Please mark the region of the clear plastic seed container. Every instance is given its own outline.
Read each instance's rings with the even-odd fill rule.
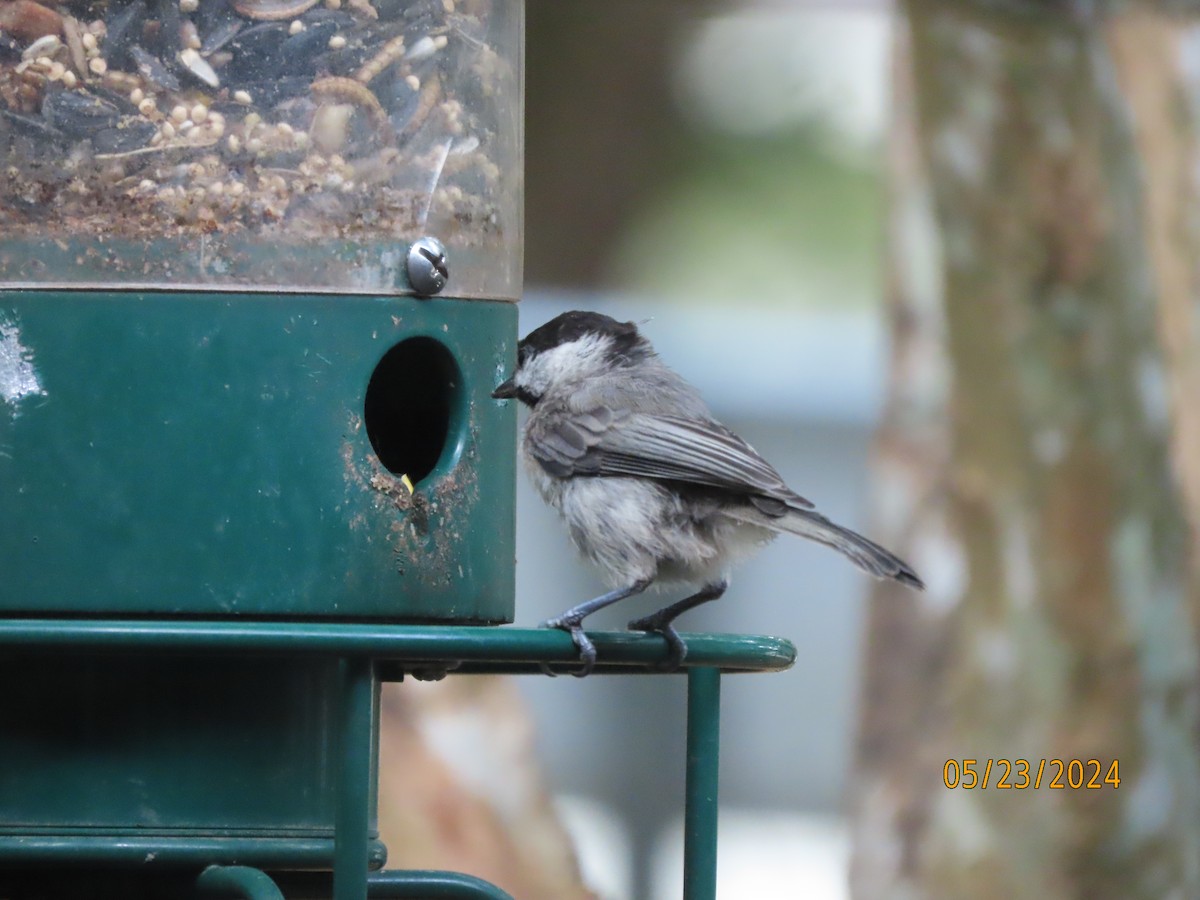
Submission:
[[[450,273],[447,296],[515,298],[521,278],[522,118],[522,5],[520,0],[79,0],[56,9],[27,0],[0,0],[0,287],[94,286],[394,293],[408,291],[404,264],[410,242],[431,235],[446,247]]]

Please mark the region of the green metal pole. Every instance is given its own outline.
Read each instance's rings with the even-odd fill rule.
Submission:
[[[697,667],[688,670],[687,759],[684,842],[684,900],[716,900],[718,787],[720,712],[720,670],[712,667]]]
[[[373,900],[514,900],[507,892],[481,879],[461,873],[441,871],[408,870],[379,872],[369,875],[368,896]]]
[[[333,890],[334,900],[367,900],[369,812],[371,783],[372,714],[374,695],[374,681],[371,661],[364,656],[345,659],[339,747],[339,764],[336,803]]]
[[[231,896],[245,897],[249,900],[284,900],[284,896],[273,880],[262,870],[245,866],[228,866],[212,865],[203,870],[196,880],[196,888],[202,895]]]

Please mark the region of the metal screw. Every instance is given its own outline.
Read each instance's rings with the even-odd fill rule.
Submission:
[[[446,285],[449,275],[445,249],[442,243],[434,237],[426,236],[415,240],[409,250],[406,263],[408,282],[412,289],[419,295],[428,296],[439,293]]]

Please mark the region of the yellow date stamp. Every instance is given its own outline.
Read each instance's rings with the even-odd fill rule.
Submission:
[[[1114,759],[1106,763],[1096,759],[1042,759],[1038,760],[993,758],[983,759],[947,759],[943,769],[943,784],[948,789],[1053,789],[1066,790],[1120,788],[1119,760]]]

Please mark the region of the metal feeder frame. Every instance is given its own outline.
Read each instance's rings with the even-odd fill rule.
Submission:
[[[0,620],[0,654],[8,658],[81,654],[159,655],[182,654],[211,658],[248,656],[296,660],[337,660],[341,675],[332,883],[332,900],[364,900],[368,898],[425,898],[429,900],[504,900],[511,895],[481,879],[453,872],[381,871],[383,858],[370,841],[368,809],[374,785],[376,738],[372,724],[382,681],[400,681],[407,675],[433,679],[445,674],[534,674],[543,663],[571,664],[577,657],[569,636],[558,631],[512,627],[426,626],[293,622],[49,619]],[[716,884],[720,682],[722,673],[780,671],[794,663],[795,647],[784,639],[762,636],[687,634],[688,654],[684,666],[688,680],[684,868],[684,900],[716,900]],[[0,892],[8,875],[36,885],[45,872],[88,866],[122,870],[134,876],[167,870],[195,871],[194,893],[200,896],[240,896],[256,900],[283,900],[284,892],[270,873],[312,863],[309,853],[262,860],[253,867],[220,858],[220,848],[207,841],[24,836],[0,838]],[[600,655],[596,674],[651,674],[668,656],[658,637],[622,632],[591,633]],[[317,856],[328,848],[312,847]]]

